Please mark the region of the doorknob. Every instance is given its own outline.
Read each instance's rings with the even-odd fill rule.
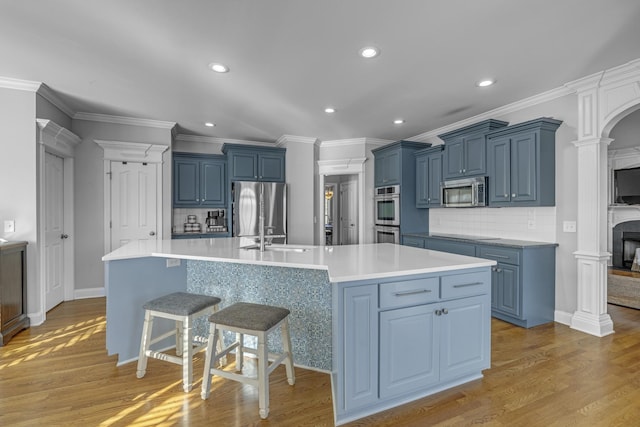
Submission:
[[[149,234],[150,236],[154,236],[156,233],[154,231],[150,231]]]
[[[67,239],[69,236],[68,235],[63,233],[64,234],[61,234],[60,238],[63,239]]]

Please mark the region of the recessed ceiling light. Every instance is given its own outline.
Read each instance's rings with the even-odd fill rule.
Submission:
[[[330,114],[335,112],[336,111],[335,108],[331,107],[328,107],[324,109],[325,113],[329,113]]]
[[[211,122],[207,122],[206,121],[205,126],[210,127],[214,127],[215,125],[215,124]]]
[[[369,59],[369,58],[373,58],[379,55],[380,51],[378,48],[371,46],[361,48],[359,52],[362,57]]]
[[[396,119],[392,122],[397,125],[402,124],[405,122],[403,119]]]
[[[209,68],[218,73],[225,73],[229,71],[229,68],[226,66],[222,64],[216,63],[211,63],[210,65],[209,63]]]
[[[493,85],[495,82],[495,80],[491,79],[486,79],[479,81],[477,84],[477,86],[481,87],[485,87]]]

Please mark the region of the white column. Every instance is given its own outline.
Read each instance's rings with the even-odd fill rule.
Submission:
[[[607,251],[607,208],[608,204],[607,177],[607,147],[612,139],[599,137],[599,129],[597,117],[597,90],[589,90],[578,94],[579,100],[579,140],[574,142],[578,150],[578,201],[577,224],[577,250],[574,254],[577,260],[577,300],[576,309],[571,320],[571,328],[598,336],[603,336],[613,333],[613,323],[607,312],[607,268],[610,255]]]

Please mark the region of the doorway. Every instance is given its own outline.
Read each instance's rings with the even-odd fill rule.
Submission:
[[[47,312],[64,301],[65,294],[64,289],[64,244],[67,237],[64,230],[64,219],[65,215],[64,204],[64,158],[45,152],[45,211],[47,215],[43,218],[44,232],[44,250],[43,254],[45,267],[44,273],[45,289],[45,311]]]

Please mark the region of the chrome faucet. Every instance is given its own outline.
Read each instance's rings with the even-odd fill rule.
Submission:
[[[265,252],[265,246],[271,244],[273,238],[286,238],[286,234],[280,235],[274,235],[273,233],[276,227],[272,226],[265,225],[264,208],[264,188],[265,187],[261,186],[261,193],[259,209],[260,209],[259,224],[259,248],[260,252]],[[269,243],[266,243],[266,239],[269,239]]]

